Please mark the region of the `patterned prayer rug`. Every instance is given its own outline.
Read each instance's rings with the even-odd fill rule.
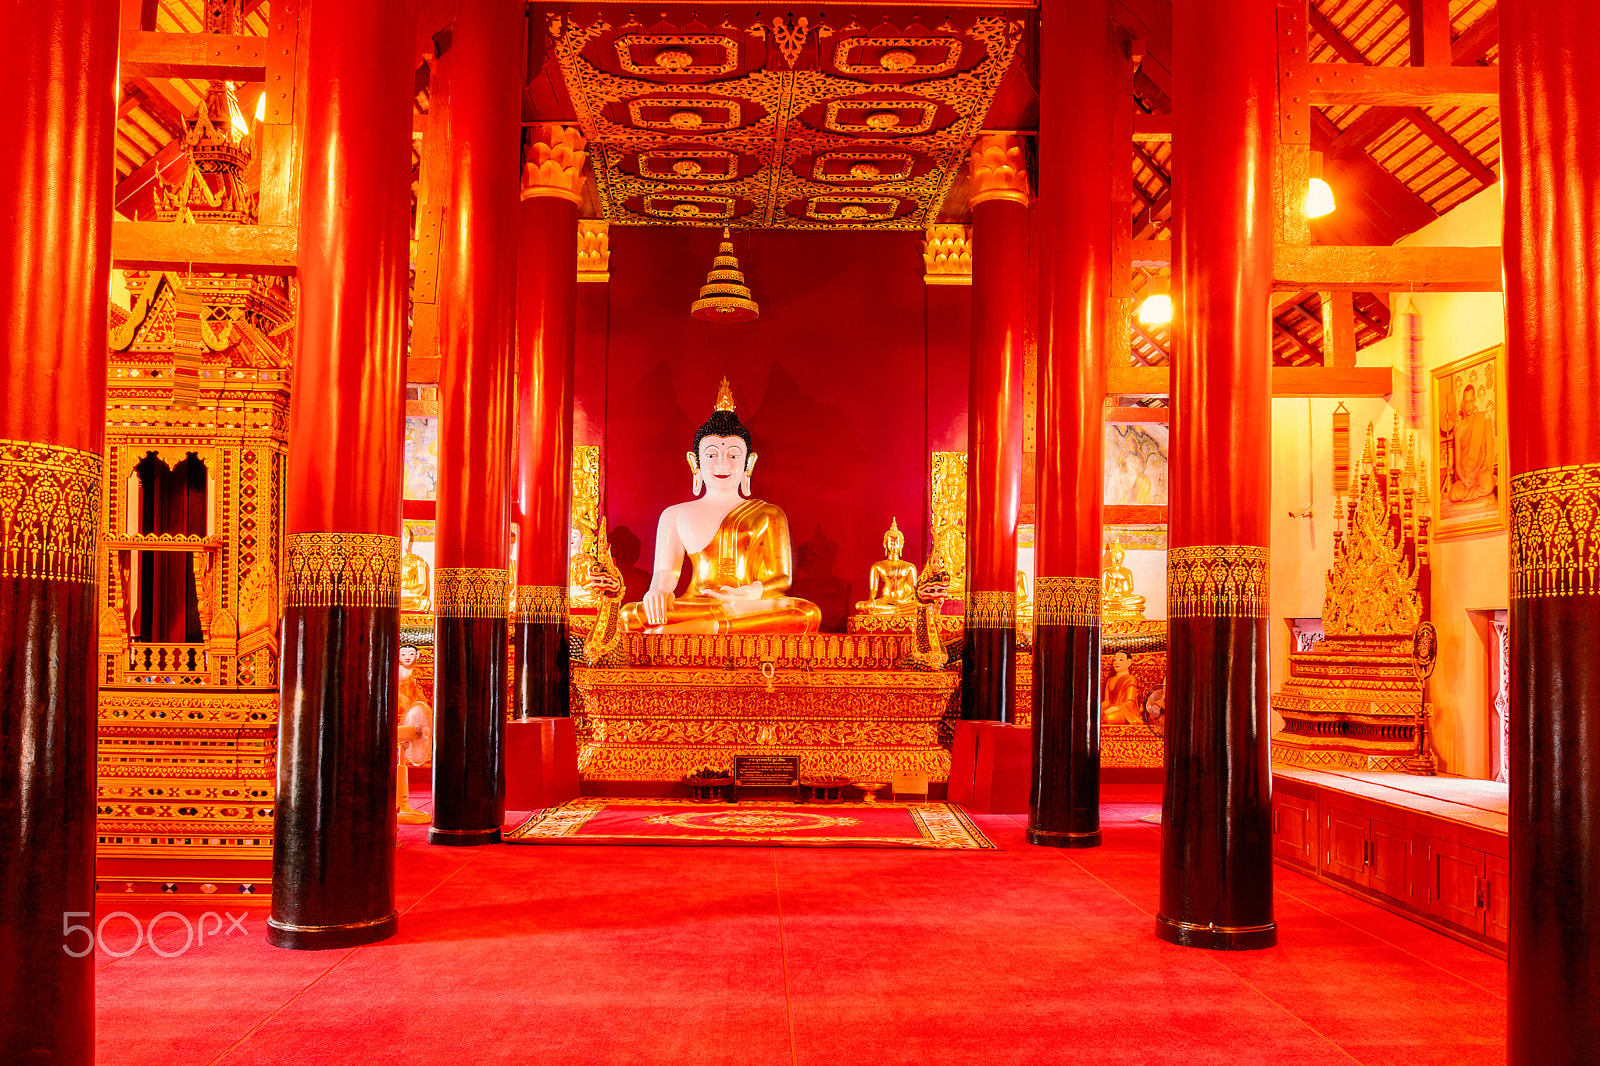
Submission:
[[[960,808],[944,802],[896,804],[832,804],[804,805],[764,802],[733,804],[663,799],[614,799],[585,797],[537,812],[502,837],[507,843],[526,844],[861,847],[948,849],[996,849]]]

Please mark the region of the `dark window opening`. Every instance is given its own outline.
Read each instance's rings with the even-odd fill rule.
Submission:
[[[158,643],[197,643],[203,641],[193,554],[183,551],[143,551],[139,552],[140,582],[136,640]],[[139,534],[144,535],[175,534],[205,536],[207,532],[207,472],[204,462],[193,452],[171,469],[152,452],[135,467],[140,483]]]

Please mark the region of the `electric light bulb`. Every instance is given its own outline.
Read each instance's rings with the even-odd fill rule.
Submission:
[[[1310,178],[1304,203],[1304,213],[1309,218],[1316,218],[1324,216],[1334,211],[1336,206],[1331,188],[1322,178]]]
[[[1137,313],[1137,318],[1143,325],[1158,326],[1169,324],[1172,319],[1172,303],[1169,295],[1157,293],[1149,296],[1141,303]]]
[[[255,118],[257,122],[264,122],[266,114],[266,95],[264,91],[258,98],[257,104],[255,110]]]

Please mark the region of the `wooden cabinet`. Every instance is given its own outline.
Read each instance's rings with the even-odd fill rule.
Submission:
[[[1434,916],[1465,930],[1504,944],[1507,937],[1508,912],[1507,901],[1509,864],[1506,858],[1450,842],[1430,840],[1427,855],[1429,882],[1429,910]]]
[[[1275,857],[1292,866],[1314,873],[1316,868],[1317,828],[1317,805],[1315,795],[1307,797],[1278,788],[1273,795],[1273,844]]]
[[[1285,865],[1472,944],[1502,955],[1508,934],[1506,838],[1502,835],[1415,809],[1295,779],[1274,778],[1272,833],[1274,857]]]
[[[1326,798],[1320,805],[1323,815],[1324,850],[1322,872],[1407,904],[1412,903],[1413,887],[1412,859],[1415,833],[1380,818],[1372,817]]]

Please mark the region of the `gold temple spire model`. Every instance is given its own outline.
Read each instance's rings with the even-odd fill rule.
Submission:
[[[1273,737],[1273,760],[1279,764],[1368,771],[1421,772],[1414,767],[1425,692],[1413,663],[1413,635],[1428,616],[1430,565],[1426,466],[1417,456],[1413,433],[1404,435],[1396,422],[1394,449],[1369,426],[1361,460],[1352,474],[1351,493],[1338,507],[1333,566],[1327,572],[1323,617],[1324,639],[1290,655],[1289,679],[1270,704],[1285,720],[1284,729]]]
[[[754,300],[734,253],[729,230],[724,226],[721,244],[705,283],[700,289],[699,297],[691,306],[691,317],[703,320],[729,322],[752,321],[759,317],[759,306]],[[722,394],[719,395],[717,410],[721,410]]]

